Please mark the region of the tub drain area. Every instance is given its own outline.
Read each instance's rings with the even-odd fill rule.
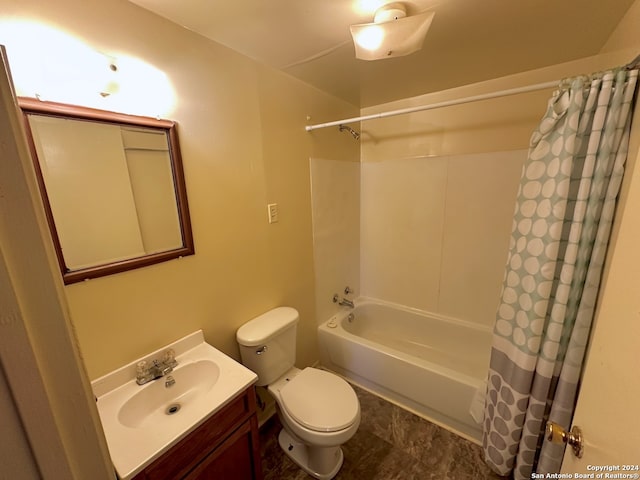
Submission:
[[[165,414],[168,415],[172,415],[176,413],[180,410],[181,406],[180,404],[176,403],[169,405],[165,410]]]

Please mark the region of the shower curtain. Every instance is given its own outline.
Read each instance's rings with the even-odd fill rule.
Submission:
[[[505,275],[494,329],[485,408],[483,443],[485,460],[496,473],[503,475],[513,473],[514,479],[531,479],[531,473],[559,472],[565,447],[544,441],[543,432],[548,419],[569,430],[571,421],[616,202],[627,152],[632,106],[638,70],[621,69],[565,80],[551,98],[545,115],[531,139],[528,158],[524,165],[515,210]]]

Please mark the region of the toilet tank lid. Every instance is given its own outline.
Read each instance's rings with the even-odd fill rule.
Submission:
[[[237,330],[236,337],[238,344],[245,346],[254,346],[263,344],[273,336],[276,335],[294,325],[299,320],[299,314],[297,310],[291,307],[278,307],[256,317],[243,325]]]

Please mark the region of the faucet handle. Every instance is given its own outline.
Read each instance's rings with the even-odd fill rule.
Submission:
[[[147,362],[143,360],[143,361],[138,362],[136,366],[136,375],[139,377],[144,376],[147,372],[148,368],[147,367]]]
[[[175,357],[175,351],[172,349],[167,349],[164,354],[163,361],[169,363],[173,361]]]
[[[163,358],[163,363],[170,366],[174,367],[178,364],[177,363],[175,359],[175,353],[174,349],[169,349],[165,351]]]
[[[347,295],[354,292],[353,291],[349,286],[346,286],[344,290],[344,294]]]

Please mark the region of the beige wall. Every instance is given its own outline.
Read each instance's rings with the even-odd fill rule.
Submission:
[[[600,52],[603,53],[617,52],[622,56],[627,57],[626,61],[630,61],[640,54],[638,50],[640,46],[640,35],[638,31],[638,25],[640,22],[640,1],[636,0],[631,6],[623,18],[612,33]]]
[[[309,157],[348,160],[357,159],[357,150],[326,132],[308,134],[304,129],[309,114],[316,121],[357,114],[356,108],[177,26],[123,0],[92,2],[69,0],[43,3],[37,0],[0,0],[2,21],[12,17],[45,22],[82,39],[94,49],[104,52],[124,52],[147,62],[167,74],[178,99],[171,117],[178,124],[196,251],[195,256],[65,287],[70,310],[90,377],[94,378],[195,330],[203,329],[208,342],[237,358],[235,331],[245,321],[277,305],[291,305],[300,311],[298,363],[306,366],[317,359],[309,167]],[[280,208],[280,223],[268,225],[265,205],[276,202]]]

